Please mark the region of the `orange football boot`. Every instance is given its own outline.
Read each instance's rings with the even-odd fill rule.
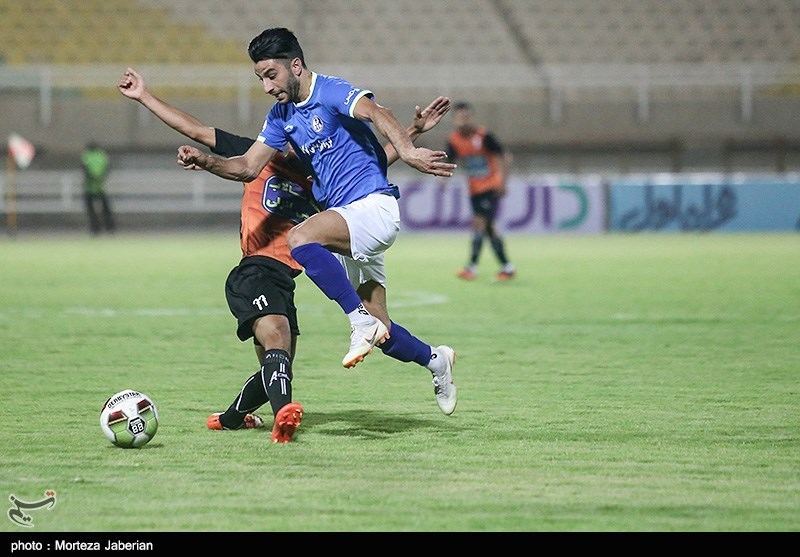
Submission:
[[[287,443],[291,441],[295,433],[301,422],[303,415],[303,407],[298,403],[292,402],[285,405],[277,414],[275,418],[271,439],[273,443]]]

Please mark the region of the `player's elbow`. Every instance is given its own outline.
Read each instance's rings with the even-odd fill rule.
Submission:
[[[245,156],[241,156],[227,159],[226,164],[228,173],[233,179],[244,182],[250,182],[256,179],[266,164],[262,164]]]
[[[380,105],[376,105],[376,110],[374,115],[373,120],[377,117],[379,120],[388,121],[395,121],[397,120],[395,115],[391,108]]]
[[[260,174],[260,170],[250,166],[245,166],[235,171],[236,179],[239,181],[246,182],[250,182],[255,180]]]
[[[376,106],[379,112],[389,116],[394,117],[394,113],[392,109],[390,107],[376,103]]]

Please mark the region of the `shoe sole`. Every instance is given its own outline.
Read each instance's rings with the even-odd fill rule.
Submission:
[[[448,412],[440,406],[439,407],[443,414],[448,416],[453,415],[455,411],[457,406],[457,389],[455,385],[451,383],[451,387],[456,401],[451,410]],[[438,399],[437,402],[438,404]]]
[[[455,382],[451,382],[451,387],[453,391],[455,400],[456,401],[451,410],[447,413],[439,404],[439,407],[443,414],[450,416],[454,413],[457,406],[457,389],[454,383]],[[456,351],[449,347],[440,346],[439,349],[449,348],[448,349],[451,354],[452,352],[452,358],[448,358],[450,365],[450,369],[451,381],[452,379],[452,372],[456,363],[457,355]],[[439,401],[437,397],[437,406]],[[445,350],[446,354],[448,351]]]
[[[343,367],[348,368],[348,369],[363,361],[367,355],[371,354],[375,346],[379,346],[391,336],[388,331],[376,339],[375,343],[368,346],[368,348],[355,351],[348,352],[342,362]]]
[[[297,403],[289,403],[277,413],[272,434],[272,443],[287,443],[291,441],[302,420],[303,414],[303,410],[301,405]]]

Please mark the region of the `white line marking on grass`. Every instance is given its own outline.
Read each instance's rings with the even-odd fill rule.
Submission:
[[[422,306],[447,303],[449,299],[447,296],[430,292],[418,291],[402,291],[398,292],[392,292],[391,298],[388,303],[390,308],[400,308]]]
[[[222,315],[228,313],[222,309],[208,308],[130,308],[126,309],[104,308],[74,307],[64,309],[64,313],[94,317],[111,317],[131,315],[145,317],[166,317],[179,316],[177,317],[204,315]]]
[[[123,316],[150,317],[174,317],[215,316],[230,315],[229,311],[225,305],[218,308],[122,308],[100,307],[66,307],[60,310],[63,314],[90,317],[111,318]],[[390,308],[404,308],[444,304],[450,300],[447,296],[430,292],[418,291],[400,291],[391,293]],[[30,308],[6,308],[0,312],[0,319],[7,319],[17,318],[21,315],[33,319],[40,318],[60,312],[56,309],[52,309]],[[298,308],[299,314],[310,311],[314,311],[315,305],[300,303]]]

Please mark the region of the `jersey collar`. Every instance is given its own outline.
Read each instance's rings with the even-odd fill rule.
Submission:
[[[311,74],[311,82],[308,97],[304,100],[298,103],[294,103],[296,107],[302,107],[308,104],[314,93],[317,76],[317,73],[312,71]]]

